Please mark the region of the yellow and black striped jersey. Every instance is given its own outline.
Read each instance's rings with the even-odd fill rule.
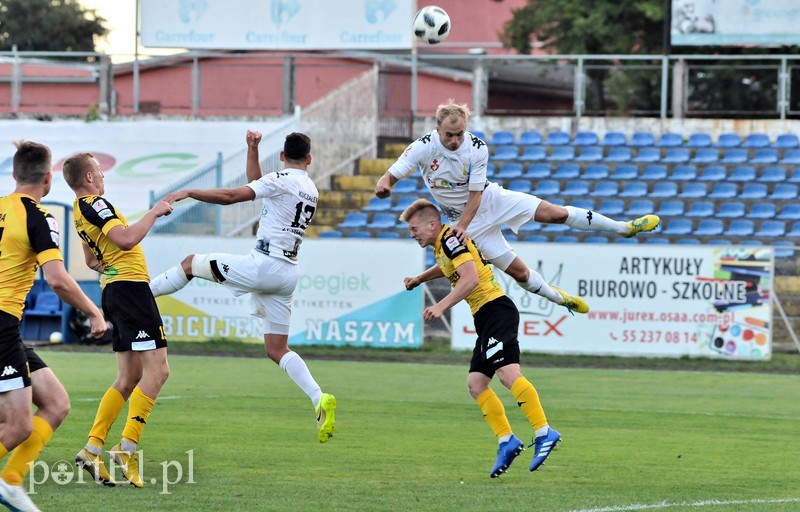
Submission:
[[[143,250],[138,244],[129,251],[122,250],[106,236],[112,228],[119,226],[128,227],[126,218],[120,213],[104,198],[100,196],[84,196],[75,199],[73,206],[73,216],[76,229],[80,237],[88,246],[97,258],[105,267],[104,273],[106,278],[106,283],[117,281],[140,281],[149,282],[149,275]]]
[[[458,238],[453,234],[449,225],[444,225],[442,230],[439,234],[434,247],[434,255],[438,265],[454,288],[459,277],[456,271],[458,267],[466,261],[473,260],[476,266],[479,279],[479,283],[476,287],[465,299],[469,306],[473,316],[485,304],[505,294],[497,282],[487,260],[483,256],[470,238],[466,239],[466,245],[459,242]]]
[[[33,285],[37,269],[46,262],[54,260],[63,260],[59,247],[59,231],[55,218],[31,197],[25,194],[13,193],[0,199],[0,310],[21,319],[26,297]]]

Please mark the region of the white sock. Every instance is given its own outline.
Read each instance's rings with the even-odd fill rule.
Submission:
[[[557,304],[561,304],[564,300],[560,293],[557,292],[550,287],[539,273],[529,268],[529,277],[528,281],[524,283],[518,282],[521,287],[530,292],[541,296]]]
[[[181,265],[179,264],[152,279],[150,283],[150,287],[153,294],[156,297],[173,293],[185,287],[189,281]]]
[[[571,206],[566,206],[568,213],[568,217],[565,224],[575,229],[613,232],[622,235],[626,235],[630,232],[626,222],[613,220],[597,212]]]
[[[132,454],[136,451],[137,443],[130,441],[121,440],[120,445],[121,450],[125,452],[130,455],[131,454]]]
[[[548,425],[539,428],[535,430],[535,437],[539,437],[547,435],[550,429]]]
[[[99,456],[102,452],[102,448],[92,445],[87,444],[84,448],[89,452],[95,455]]]
[[[500,436],[502,437],[498,438],[498,443],[501,444],[510,440],[513,434],[507,434],[509,435]]]
[[[280,359],[279,365],[289,376],[309,397],[312,401],[314,408],[318,406],[322,392],[320,387],[314,379],[307,367],[303,359],[296,352],[290,351]]]

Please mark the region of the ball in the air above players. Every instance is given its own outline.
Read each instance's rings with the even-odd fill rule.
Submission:
[[[441,8],[437,6],[432,5],[424,7],[418,11],[414,19],[413,27],[415,36],[427,44],[437,44],[442,42],[448,37],[451,27],[450,19],[447,13]]]

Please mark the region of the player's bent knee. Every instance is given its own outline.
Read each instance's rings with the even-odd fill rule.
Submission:
[[[215,282],[219,282],[212,270],[211,263],[211,254],[197,254],[191,256],[191,274],[195,277]]]

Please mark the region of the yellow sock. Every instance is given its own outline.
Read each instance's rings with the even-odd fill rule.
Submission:
[[[156,400],[145,395],[138,386],[134,390],[130,398],[128,419],[122,433],[122,438],[138,444],[140,439],[142,430],[146,424]]]
[[[99,448],[103,447],[108,433],[111,427],[119,415],[126,401],[121,394],[116,388],[110,387],[106,392],[100,402],[92,428],[89,434],[89,439],[88,444]]]
[[[533,385],[524,377],[519,377],[513,384],[510,389],[519,406],[528,419],[534,430],[547,425],[547,420],[537,392]]]
[[[476,402],[483,413],[484,417],[497,438],[512,434],[512,430],[506,416],[503,404],[493,390],[489,388],[477,397]]]
[[[53,435],[53,429],[47,421],[38,416],[34,416],[32,433],[27,439],[14,450],[7,462],[0,475],[9,485],[22,485],[23,479],[30,469],[30,464],[36,460]]]

